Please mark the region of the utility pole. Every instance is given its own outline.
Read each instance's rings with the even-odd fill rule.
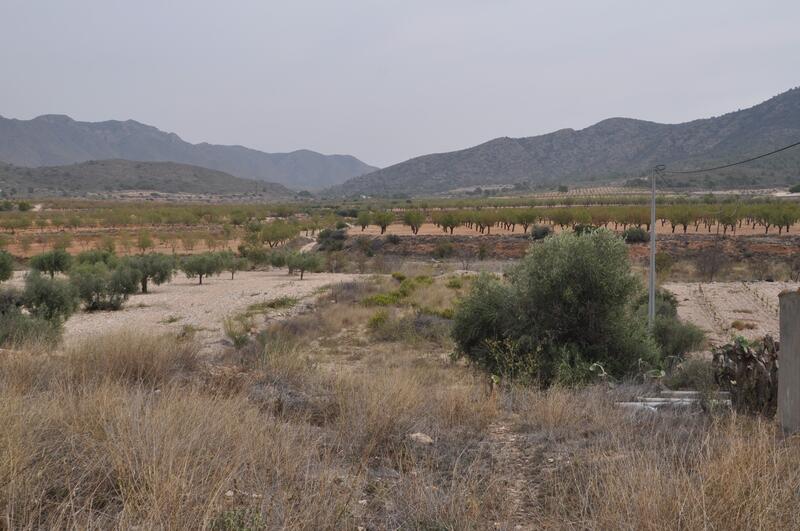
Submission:
[[[654,169],[651,176],[651,213],[650,220],[650,247],[648,305],[648,324],[652,330],[654,326],[656,305],[655,297],[656,291],[656,223],[656,182],[657,178],[665,169],[665,165],[657,165]]]

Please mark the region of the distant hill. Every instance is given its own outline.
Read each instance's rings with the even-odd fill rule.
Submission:
[[[203,143],[193,144],[184,141],[177,134],[164,132],[154,127],[134,121],[79,122],[62,115],[45,115],[31,120],[19,120],[0,117],[0,160],[19,166],[29,167],[63,165],[95,160],[118,159],[185,163],[226,172],[239,177],[279,183],[296,190],[325,188],[376,169],[349,155],[325,155],[307,150],[301,150],[288,153],[267,153],[240,146],[226,146]]]
[[[180,193],[226,195],[256,193],[268,199],[285,199],[293,197],[294,193],[283,185],[240,178],[218,171],[191,165],[168,162],[142,162],[123,160],[102,160],[62,166],[48,166],[29,168],[0,163],[0,189],[7,194],[14,188],[18,195],[27,195],[31,188],[36,195],[82,195],[88,193],[131,191],[152,191],[166,193]]]
[[[598,181],[641,176],[659,163],[667,164],[672,169],[690,169],[734,161],[800,140],[800,89],[796,88],[753,107],[716,117],[679,124],[664,124],[624,118],[610,118],[582,130],[564,129],[545,135],[523,138],[498,138],[477,146],[458,151],[421,156],[350,180],[328,191],[335,195],[382,195],[439,193],[459,188],[516,183],[545,184]],[[673,184],[686,186],[699,183],[705,186],[749,186],[759,184],[783,184],[800,180],[800,148],[738,168],[686,178],[670,178]]]

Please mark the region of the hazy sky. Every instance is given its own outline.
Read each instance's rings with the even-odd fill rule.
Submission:
[[[67,114],[79,120],[134,119],[176,133],[188,141],[239,144],[272,152],[308,148],[327,153],[350,153],[373,165],[388,165],[421,154],[464,148],[498,136],[529,136],[567,127],[582,128],[607,117],[624,116],[674,123],[747,107],[800,84],[800,1],[674,0],[599,1],[445,0],[218,0],[0,0],[0,115],[26,119],[47,113]]]

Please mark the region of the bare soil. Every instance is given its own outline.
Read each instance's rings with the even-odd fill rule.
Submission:
[[[64,340],[66,344],[120,329],[145,330],[155,334],[168,333],[177,334],[190,329],[208,350],[224,340],[223,322],[224,318],[247,309],[250,305],[266,302],[282,297],[291,297],[299,300],[298,304],[291,308],[271,310],[260,319],[279,318],[302,309],[306,298],[310,298],[317,289],[330,284],[352,280],[356,275],[320,273],[316,274],[306,274],[302,281],[296,276],[289,276],[284,268],[267,271],[239,272],[233,281],[228,274],[204,279],[201,286],[196,279],[188,279],[180,272],[171,282],[158,286],[150,286],[150,293],[132,295],[121,310],[113,312],[77,312],[65,324]],[[13,282],[21,285],[23,275],[18,273]]]
[[[798,283],[778,282],[711,282],[709,283],[666,283],[662,287],[674,294],[678,300],[678,309],[679,317],[702,328],[706,333],[711,346],[717,346],[729,342],[736,336],[742,336],[750,340],[760,338],[767,334],[777,339],[779,334],[778,296],[781,291],[789,289],[798,289]]]

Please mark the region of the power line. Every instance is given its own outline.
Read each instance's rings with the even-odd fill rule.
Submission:
[[[664,171],[663,166],[658,166],[662,168],[661,173],[672,174],[694,174],[723,169],[739,165],[767,157],[800,145],[799,141],[794,143],[767,153],[736,162],[715,167],[686,171]]]

